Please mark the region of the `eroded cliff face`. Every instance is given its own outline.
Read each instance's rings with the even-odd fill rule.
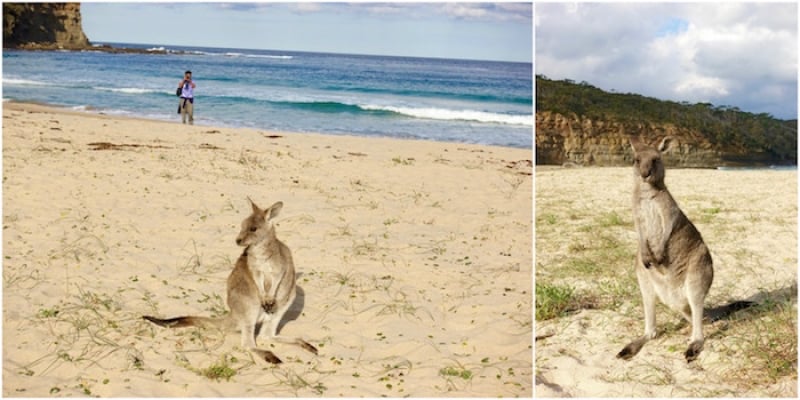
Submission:
[[[715,168],[722,165],[734,165],[746,163],[769,163],[769,157],[764,154],[755,154],[733,148],[717,148],[698,132],[676,127],[670,124],[635,123],[621,123],[612,121],[592,120],[585,118],[549,112],[536,112],[536,163],[542,165],[562,165],[567,164],[609,166],[631,165],[633,156],[628,140],[629,135],[638,135],[649,141],[659,140],[668,135],[677,139],[677,143],[665,154],[664,161],[667,166],[701,168]]]
[[[51,48],[78,49],[89,47],[90,43],[82,29],[79,3],[3,3],[3,46],[7,48],[47,49]]]

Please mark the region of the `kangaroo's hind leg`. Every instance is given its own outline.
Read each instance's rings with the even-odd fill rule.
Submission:
[[[293,303],[294,297],[293,295],[290,300],[284,305],[273,313],[269,314],[267,322],[269,324],[268,329],[271,340],[281,343],[296,345],[316,355],[318,354],[318,350],[314,346],[299,338],[286,338],[278,336],[277,332],[284,315],[286,314]]]
[[[276,364],[282,363],[282,361],[270,351],[257,348],[255,338],[257,321],[254,319],[242,320],[239,324],[241,331],[241,344],[243,348],[248,349],[258,357],[269,363]]]
[[[628,360],[635,356],[641,349],[646,342],[656,337],[656,322],[655,315],[656,293],[648,276],[647,273],[641,265],[637,265],[636,269],[637,273],[637,278],[642,296],[645,321],[644,334],[627,345],[615,357]],[[641,264],[641,259],[637,259],[637,263]]]
[[[692,328],[691,341],[684,355],[687,362],[691,362],[695,360],[703,349],[704,343],[704,338],[702,325],[703,321],[703,306],[705,295],[705,293],[698,291],[689,289],[688,298],[688,308],[690,308],[690,320]]]
[[[690,320],[692,327],[691,341],[684,355],[687,362],[691,362],[695,360],[703,349],[704,342],[703,327],[704,302],[713,281],[713,266],[710,253],[706,252],[698,257],[690,266],[686,276],[685,289],[685,293],[690,313]]]

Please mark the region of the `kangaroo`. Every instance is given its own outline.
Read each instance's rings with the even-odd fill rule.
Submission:
[[[664,138],[656,148],[646,144],[636,137],[631,137],[630,141],[634,155],[633,215],[638,238],[638,249],[635,270],[643,300],[645,322],[644,335],[626,345],[616,356],[626,360],[636,355],[647,341],[656,337],[655,302],[657,296],[666,306],[679,312],[692,326],[691,341],[684,355],[687,362],[693,362],[703,349],[704,339],[702,327],[704,301],[713,280],[713,268],[711,255],[699,232],[677,205],[664,183],[665,168],[660,155],[673,143],[670,137]]]
[[[277,202],[268,208],[261,210],[253,201],[248,198],[252,208],[252,214],[243,220],[241,230],[236,239],[236,244],[245,247],[227,281],[227,302],[230,312],[227,316],[219,318],[188,316],[164,319],[143,315],[144,319],[163,327],[214,326],[229,330],[237,327],[241,333],[241,345],[269,363],[278,364],[282,361],[270,351],[259,349],[256,344],[256,338],[263,324],[268,323],[270,339],[276,342],[297,345],[316,355],[318,349],[299,338],[284,338],[277,335],[278,328],[282,318],[294,302],[296,295],[296,282],[295,269],[289,248],[276,237],[273,221],[283,207],[283,202]]]

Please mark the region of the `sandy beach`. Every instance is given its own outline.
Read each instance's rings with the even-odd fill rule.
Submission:
[[[735,300],[750,300],[759,304],[715,322],[704,323],[705,347],[699,358],[688,366],[683,357],[691,328],[679,316],[660,304],[656,312],[659,336],[646,344],[640,353],[630,361],[617,360],[614,355],[643,331],[641,299],[633,268],[636,240],[631,213],[632,171],[628,168],[582,168],[536,167],[536,267],[537,313],[535,347],[536,397],[797,397],[797,170],[744,170],[736,171],[667,169],[665,183],[687,216],[693,221],[713,254],[715,278],[706,301],[706,308],[719,306]],[[539,315],[540,289],[543,301],[568,296],[567,306],[552,315]]]
[[[276,396],[377,397],[528,397],[532,396],[532,184],[530,150],[448,143],[286,133],[202,126],[105,116],[25,104],[3,103],[3,395],[18,397],[174,397],[272,397]],[[265,207],[279,200],[285,203],[277,225],[277,236],[292,249],[301,292],[281,335],[300,336],[320,349],[318,357],[292,346],[277,344],[270,348],[285,362],[277,366],[267,364],[239,348],[239,334],[199,328],[163,329],[142,320],[140,316],[217,315],[225,312],[225,281],[241,249],[233,242],[250,208],[246,196]],[[774,269],[774,286],[781,287],[793,274],[779,272],[794,264],[796,199],[793,173],[784,186],[786,198],[772,205],[793,216],[782,226],[758,235],[707,237],[720,261],[720,278],[713,292],[718,299],[727,283],[739,295],[753,295],[760,289],[733,285],[739,266],[730,248],[749,248],[753,255],[744,267]],[[553,381],[552,364],[558,348],[581,338],[558,335],[541,344],[538,356],[544,375]],[[776,215],[749,204],[747,209],[774,225]],[[657,340],[634,363],[644,362],[648,354],[666,354]],[[634,333],[620,328],[613,347]],[[537,329],[555,329],[567,323],[563,319]],[[557,256],[543,254],[540,263]],[[258,345],[270,346],[263,335]],[[634,317],[627,322],[638,330]]]

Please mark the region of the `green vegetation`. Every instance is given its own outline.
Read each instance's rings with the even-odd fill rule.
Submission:
[[[549,79],[542,75],[536,75],[536,111],[547,111],[569,116],[573,115],[594,120],[614,121],[626,125],[659,124],[671,124],[678,128],[696,132],[716,148],[728,153],[750,156],[759,155],[758,159],[772,163],[797,164],[797,120],[779,120],[766,113],[755,114],[742,111],[735,106],[715,106],[709,103],[696,103],[666,101],[631,93],[609,93],[584,82],[576,83],[570,80],[557,81]]]
[[[473,375],[471,371],[459,366],[460,367],[454,367],[450,366],[448,367],[442,368],[439,372],[441,376],[448,377],[459,377],[465,380],[471,379]]]
[[[535,317],[537,321],[547,320],[564,316],[568,313],[582,309],[588,309],[597,308],[598,305],[596,300],[593,296],[581,295],[576,293],[574,287],[536,283],[535,288]]]
[[[235,370],[229,366],[226,360],[217,363],[206,368],[201,370],[200,373],[207,378],[219,381],[219,380],[224,379],[227,381],[236,374],[236,370]]]

